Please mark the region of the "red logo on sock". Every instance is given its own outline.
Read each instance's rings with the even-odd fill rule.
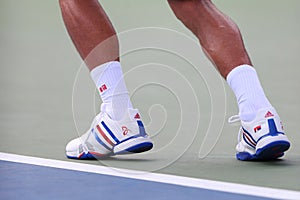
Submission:
[[[129,131],[129,130],[126,126],[122,126],[123,135],[127,135]]]
[[[268,111],[265,116],[265,118],[271,117],[275,116],[269,111]]]
[[[105,91],[106,89],[107,91],[107,87],[104,83],[99,89],[101,93]]]
[[[140,116],[138,112],[134,117],[136,119],[140,119]]]

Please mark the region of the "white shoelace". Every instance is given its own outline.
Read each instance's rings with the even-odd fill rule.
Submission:
[[[236,123],[234,122],[239,122],[240,120],[240,119],[239,115],[234,115],[228,118],[228,123],[231,124]]]
[[[240,115],[234,115],[228,118],[228,123],[231,124],[235,124],[236,122],[240,122],[241,120],[239,116]],[[241,125],[238,132],[238,139],[237,139],[239,143],[241,141],[242,127]]]

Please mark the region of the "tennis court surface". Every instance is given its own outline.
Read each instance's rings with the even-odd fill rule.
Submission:
[[[0,40],[1,63],[0,74],[0,180],[0,199],[82,199],[86,198],[127,199],[137,198],[150,199],[300,199],[300,137],[298,133],[300,117],[300,86],[298,57],[300,50],[300,27],[298,23],[300,2],[296,0],[285,2],[277,0],[256,0],[239,2],[232,0],[214,2],[238,24],[244,37],[245,43],[268,97],[281,116],[286,133],[293,144],[291,148],[283,158],[273,162],[240,162],[235,159],[235,146],[237,142],[238,126],[228,125],[227,119],[238,112],[233,94],[202,52],[195,37],[177,21],[165,1],[157,0],[147,2],[130,0],[102,1],[120,37],[122,63],[126,81],[134,105],[139,109],[148,132],[154,142],[154,149],[146,153],[113,157],[102,160],[84,161],[70,160],[65,157],[65,146],[67,142],[86,131],[99,107],[100,101],[87,71],[66,33],[61,17],[57,1],[18,0],[0,0],[0,23],[1,27]]]

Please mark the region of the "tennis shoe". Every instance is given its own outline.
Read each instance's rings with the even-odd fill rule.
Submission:
[[[116,121],[112,120],[105,112],[100,112],[94,119],[89,130],[79,138],[74,139],[67,144],[66,149],[66,157],[73,159],[100,159],[104,157],[122,154],[139,153],[147,151],[152,149],[153,145],[150,139],[146,133],[138,111],[137,109],[129,109],[125,115],[122,120]]]
[[[264,160],[273,160],[283,156],[284,152],[288,150],[290,146],[290,142],[287,137],[284,133],[283,127],[280,119],[277,113],[274,108],[271,107],[269,108],[259,110],[254,120],[247,122],[240,120],[238,115],[233,116],[228,120],[230,124],[237,121],[241,121],[241,125],[238,136],[238,143],[236,147],[236,158],[241,161]]]

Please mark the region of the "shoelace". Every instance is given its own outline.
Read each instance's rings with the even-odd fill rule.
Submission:
[[[240,119],[239,115],[234,115],[228,118],[228,123],[231,124],[236,123],[234,122],[239,122],[240,120]]]
[[[237,122],[240,122],[241,120],[239,116],[240,115],[234,115],[228,118],[228,122],[229,124],[233,124]],[[238,139],[237,139],[239,143],[241,141],[242,127],[241,125],[238,132]]]

